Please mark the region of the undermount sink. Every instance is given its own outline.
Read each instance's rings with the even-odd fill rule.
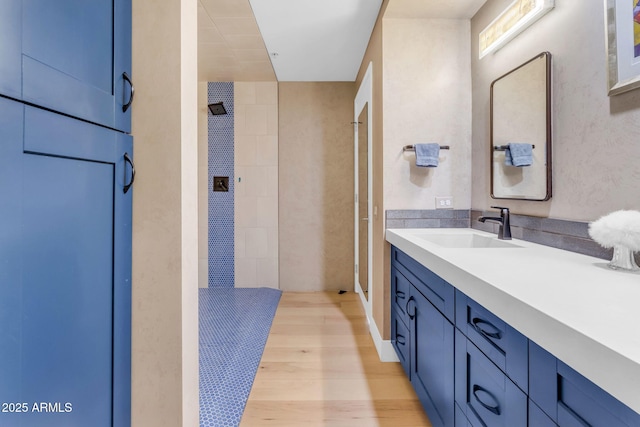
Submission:
[[[470,233],[465,234],[425,234],[417,236],[417,237],[446,248],[521,248],[521,246],[502,240],[496,238]]]

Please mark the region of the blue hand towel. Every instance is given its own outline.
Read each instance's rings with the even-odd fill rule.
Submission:
[[[440,148],[439,144],[435,143],[422,143],[420,144],[415,144],[416,162],[416,166],[425,167],[437,167],[439,160],[439,152]]]
[[[505,151],[505,165],[510,166],[522,167],[531,165],[533,161],[532,145],[524,143],[509,143],[508,147]]]

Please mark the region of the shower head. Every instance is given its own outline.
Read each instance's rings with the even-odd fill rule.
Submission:
[[[208,105],[209,110],[211,111],[212,115],[223,115],[227,114],[227,112],[223,105],[223,102],[216,102],[218,103],[213,103]]]

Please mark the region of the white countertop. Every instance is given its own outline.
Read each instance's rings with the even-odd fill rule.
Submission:
[[[425,266],[498,316],[532,340],[640,414],[640,274],[610,270],[606,265],[609,261],[516,239],[510,240],[519,248],[447,248],[419,237],[424,235],[463,234],[471,233],[495,238],[495,234],[486,233],[475,229],[387,229],[386,240]]]

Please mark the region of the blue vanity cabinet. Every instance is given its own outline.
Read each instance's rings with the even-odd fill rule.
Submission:
[[[409,317],[406,312],[410,294],[411,284],[396,268],[392,268],[391,275],[392,308],[391,311],[391,342],[400,360],[400,362],[407,376],[410,377],[411,364],[410,360],[411,350],[411,342],[409,328]]]
[[[528,392],[528,338],[460,291],[456,289],[456,327],[519,387],[524,391]]]
[[[21,6],[22,0],[4,0],[0,2],[0,94],[18,99],[21,98],[21,31],[22,24],[21,15],[22,8]]]
[[[491,312],[392,245],[392,309],[391,318],[403,326],[395,331],[396,336],[406,333],[401,328],[407,328],[410,336],[408,364],[411,382],[434,426],[477,427],[640,427],[640,415],[594,384]],[[409,297],[405,304],[407,287]]]
[[[454,421],[454,326],[430,301],[426,296],[421,293],[419,287],[412,286],[408,312],[411,319],[411,382],[434,427],[445,427],[453,425]]]
[[[473,427],[470,423],[466,417],[466,416],[458,404],[455,404],[455,420],[454,427]]]
[[[419,288],[421,292],[450,322],[454,323],[455,301],[455,290],[453,286],[400,250],[392,246],[391,250],[392,266],[402,273],[409,281]]]
[[[528,425],[531,427],[558,427],[556,423],[553,422],[549,416],[542,411],[533,401],[529,399],[528,406]]]
[[[131,0],[96,0],[88,1],[66,0],[5,0],[0,6],[0,89],[0,94],[94,123],[126,132],[131,130],[131,109],[127,106],[133,97],[131,81]]]
[[[535,343],[530,342],[530,392],[530,399],[536,404],[554,421],[560,426],[565,427],[603,426],[610,427],[633,427],[640,426],[640,415],[597,386]]]
[[[130,426],[131,282],[131,190],[124,192],[125,186],[132,181],[132,140],[131,136],[0,97],[0,227],[0,401],[4,405],[0,414],[0,425],[20,427],[61,427],[74,426],[117,427]]]
[[[416,392],[434,427],[447,427],[454,425],[454,327],[452,323],[455,308],[453,287],[445,281],[396,248],[392,247],[391,289],[392,295],[391,312],[392,330],[392,342]],[[403,345],[398,339],[405,332],[409,338]]]
[[[527,415],[527,397],[525,393],[460,331],[456,329],[455,344],[455,403],[460,407],[472,426],[513,427],[526,427],[528,422]]]

